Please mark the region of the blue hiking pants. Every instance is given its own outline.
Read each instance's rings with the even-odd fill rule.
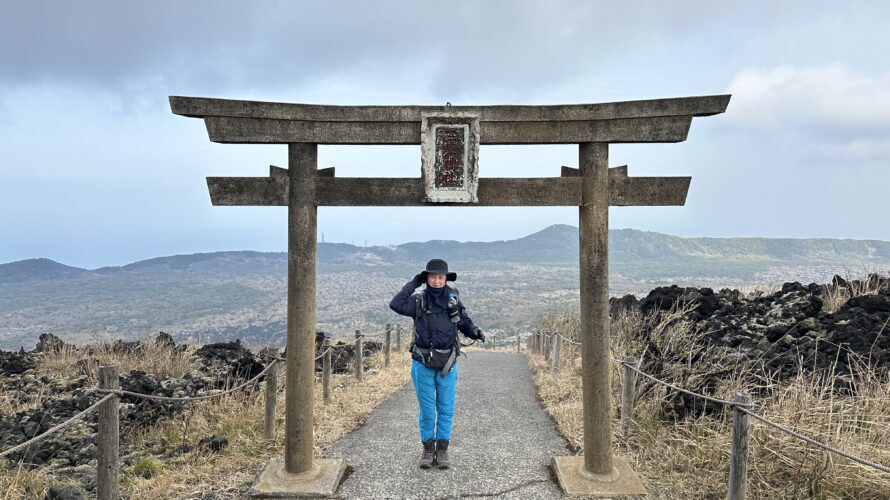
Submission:
[[[419,406],[419,414],[418,423],[421,441],[434,440],[450,440],[452,423],[454,412],[454,403],[457,378],[457,363],[453,365],[449,373],[444,377],[440,376],[440,372],[426,367],[416,360],[412,360],[412,366],[411,373]]]

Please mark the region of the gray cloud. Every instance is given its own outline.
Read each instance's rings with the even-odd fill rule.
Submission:
[[[593,2],[564,0],[527,2],[209,2],[160,0],[152,2],[30,0],[4,3],[0,24],[0,210],[15,217],[0,218],[0,232],[15,244],[0,245],[0,261],[46,255],[66,260],[65,253],[95,266],[157,255],[228,248],[282,249],[282,210],[210,207],[204,175],[265,175],[267,164],[287,161],[284,147],[210,144],[200,122],[170,115],[165,96],[173,94],[345,104],[455,102],[461,104],[588,102],[734,92],[727,114],[695,121],[687,144],[614,146],[613,164],[629,163],[632,175],[693,175],[687,207],[615,208],[612,224],[689,235],[841,236],[890,238],[883,217],[890,209],[884,190],[890,179],[890,138],[886,21],[890,3],[862,1],[852,6],[834,2]],[[415,228],[450,209],[341,209],[322,209],[318,223],[331,240],[388,243],[416,239]],[[483,240],[517,237],[555,222],[577,223],[576,209],[481,210],[471,220],[456,219],[444,230],[448,237]],[[320,158],[346,175],[418,175],[418,149],[324,148]],[[485,175],[557,175],[559,164],[575,164],[575,149],[490,148],[483,151]],[[399,225],[380,230],[369,218],[397,212]]]
[[[8,3],[0,24],[0,82],[15,84],[60,80],[131,91],[154,85],[181,87],[211,93],[313,86],[327,79],[346,80],[376,75],[394,85],[418,85],[435,95],[499,95],[521,99],[533,90],[590,75],[609,76],[606,68],[621,64],[621,59],[633,53],[635,63],[658,64],[639,54],[659,57],[667,39],[675,47],[685,45],[686,56],[718,49],[699,38],[718,39],[713,34],[730,25],[735,18],[758,21],[760,30],[778,24],[806,2],[787,3],[781,12],[757,8],[772,2],[748,3],[743,7],[713,2],[583,2],[559,1],[509,2],[279,2],[191,1],[124,2],[109,0],[85,3],[36,0]]]

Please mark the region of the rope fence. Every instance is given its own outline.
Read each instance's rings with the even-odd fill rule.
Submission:
[[[49,429],[45,432],[0,453],[0,457],[3,457],[34,444],[67,427],[98,408],[102,404],[110,399],[114,396],[109,394],[98,401],[89,407],[65,421]]]
[[[565,336],[560,332],[557,331],[556,333],[562,340],[563,341],[573,345],[579,345],[582,343],[573,340]]]
[[[615,358],[610,358],[614,361],[644,377],[679,392],[701,399],[723,405],[730,406],[735,406],[738,404],[732,401],[721,399],[709,396],[684,389],[655,377],[638,369],[633,363],[622,361]]]
[[[769,427],[787,434],[822,450],[848,459],[861,465],[886,473],[890,473],[890,467],[849,453],[814,439],[752,411],[753,405],[751,395],[746,393],[737,393],[732,401],[710,396],[686,389],[656,377],[640,369],[637,360],[631,357],[621,360],[611,356],[611,360],[622,367],[620,425],[623,433],[628,433],[632,420],[635,397],[636,376],[640,376],[680,393],[732,409],[732,444],[728,496],[729,500],[744,500],[747,478],[747,461],[749,417],[759,421]],[[536,331],[528,334],[527,346],[530,353],[541,356],[551,363],[551,375],[555,377],[558,373],[561,344],[581,345],[559,331]],[[521,351],[521,333],[517,338],[517,352]]]
[[[859,457],[806,436],[790,428],[784,426],[765,417],[752,412],[746,408],[739,408],[740,411],[760,421],[766,425],[786,433],[824,450],[846,458],[862,465],[868,466],[886,473],[890,473],[890,467]]]
[[[628,358],[621,360],[611,357],[612,361],[618,363],[623,369],[621,393],[621,429],[627,433],[633,414],[635,375],[641,375],[652,381],[679,392],[728,407],[732,409],[731,451],[728,500],[741,500],[745,498],[747,478],[747,462],[749,434],[749,416],[774,429],[785,433],[823,450],[848,459],[854,462],[885,473],[890,473],[890,467],[859,457],[814,439],[752,411],[751,395],[746,393],[738,393],[733,400],[728,400],[712,397],[682,388],[658,378],[639,369],[635,358]]]
[[[279,358],[274,358],[261,372],[249,380],[237,386],[221,392],[212,394],[188,397],[171,397],[154,395],[116,389],[97,389],[96,392],[102,394],[111,394],[119,396],[129,396],[144,399],[171,402],[188,402],[212,399],[224,396],[235,392],[256,382],[279,362]]]
[[[266,375],[265,408],[263,435],[266,440],[273,440],[275,433],[277,391],[277,372],[273,369],[287,359],[278,356],[277,349],[273,349],[270,361],[263,370],[248,380],[234,387],[214,393],[188,397],[174,397],[140,393],[120,389],[117,366],[111,365],[99,366],[99,385],[94,392],[104,396],[95,403],[63,422],[54,426],[46,431],[0,453],[0,459],[39,442],[79,421],[94,411],[98,411],[98,431],[96,437],[98,463],[97,468],[97,500],[119,499],[119,400],[124,396],[157,401],[187,403],[221,398],[259,382],[262,377]],[[322,377],[323,397],[325,404],[331,400],[332,358],[333,351],[352,346],[348,344],[333,344],[326,337],[322,345],[322,351],[314,360],[323,360]],[[362,343],[365,337],[384,337],[384,366],[389,366],[392,328],[388,323],[385,331],[379,334],[365,335],[356,330],[355,349],[355,366],[356,378],[360,383],[363,379]],[[397,348],[401,345],[402,325],[397,325]]]

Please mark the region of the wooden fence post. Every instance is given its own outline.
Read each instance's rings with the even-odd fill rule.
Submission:
[[[733,423],[731,435],[731,458],[729,474],[729,487],[727,496],[728,500],[743,500],[746,495],[748,446],[749,434],[749,415],[739,410],[739,406],[733,406]],[[751,395],[747,393],[738,393],[733,397],[733,402],[742,405],[749,405],[752,400]]]
[[[554,333],[552,331],[547,333],[550,335],[545,335],[544,340],[544,355],[545,361],[550,361],[551,357],[552,346]]]
[[[384,367],[388,367],[390,364],[390,353],[391,341],[392,325],[388,323],[385,330],[383,346],[384,350]]]
[[[115,395],[99,407],[98,414],[97,452],[98,463],[97,468],[97,500],[119,500],[119,397]],[[99,385],[100,389],[119,390],[119,382],[118,367],[114,365],[99,366]]]
[[[332,344],[331,339],[325,338],[323,341],[323,347],[324,351],[323,360],[322,381],[323,391],[323,402],[328,403],[331,398],[332,359]]]
[[[402,336],[402,325],[401,323],[396,325],[396,350],[397,352],[401,352],[402,348],[401,338]]]
[[[363,341],[362,336],[360,330],[356,330],[355,333],[356,338],[355,343],[355,373],[357,381],[362,382],[363,380]]]
[[[278,362],[276,358],[278,357],[278,349],[273,348],[269,350],[273,358],[274,366],[268,371],[266,376],[265,399],[264,432],[264,439],[269,440],[274,440],[275,436],[275,425],[277,397],[277,382]]]
[[[520,353],[521,351],[521,333],[517,333],[517,337],[516,335],[517,341],[517,351],[515,352]]]
[[[538,354],[543,356],[545,353],[546,331],[542,331],[539,333],[538,346]]]
[[[633,420],[633,415],[635,399],[635,391],[636,373],[627,365],[636,365],[636,357],[625,357],[622,366],[623,371],[621,381],[622,385],[621,398],[621,408],[620,425],[623,433],[627,433],[630,422]]]
[[[551,377],[557,377],[559,370],[560,355],[561,345],[561,336],[555,334],[552,338],[553,342],[551,362]]]

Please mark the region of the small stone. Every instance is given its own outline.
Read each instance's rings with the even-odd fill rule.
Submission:
[[[228,446],[228,441],[225,437],[217,435],[213,435],[206,438],[201,439],[198,444],[197,447],[213,453],[220,452]]]
[[[44,499],[47,500],[82,500],[83,496],[80,491],[71,488],[55,487],[50,487],[46,492]]]
[[[46,466],[50,468],[56,468],[67,467],[70,463],[69,459],[56,458],[50,460],[46,462]]]
[[[50,333],[45,333],[40,335],[35,351],[35,352],[46,353],[57,352],[63,349],[67,344],[58,337]]]
[[[81,460],[96,456],[96,448],[95,444],[90,444],[82,448],[77,452]]]

